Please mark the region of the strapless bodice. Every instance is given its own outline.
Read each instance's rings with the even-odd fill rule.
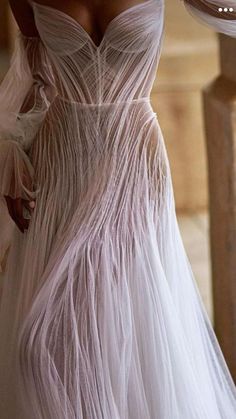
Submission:
[[[109,22],[99,46],[97,46],[81,24],[68,14],[60,10],[31,1],[34,13],[36,25],[41,38],[48,52],[55,76],[55,82],[59,94],[69,100],[87,104],[129,101],[149,96],[156,74],[163,31],[164,0],[148,0],[142,3],[132,6],[120,13]]]

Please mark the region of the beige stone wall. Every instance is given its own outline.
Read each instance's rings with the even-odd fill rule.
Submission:
[[[207,84],[218,72],[217,38],[215,33],[199,23],[188,14],[180,1],[166,0],[165,21],[165,37],[158,71],[152,95],[152,103],[158,116],[163,133],[171,166],[177,211],[192,211],[207,208],[208,202],[207,168],[204,135],[201,96],[201,88]]]

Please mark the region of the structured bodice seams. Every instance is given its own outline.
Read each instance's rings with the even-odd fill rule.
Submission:
[[[77,101],[89,104],[133,100],[149,96],[155,76],[160,52],[160,47],[163,30],[163,10],[164,0],[149,0],[126,9],[111,20],[106,29],[99,46],[97,46],[81,24],[66,13],[54,8],[37,3],[31,0],[34,12],[36,25],[42,40],[48,50],[50,59],[55,70],[57,88],[61,95],[72,101]]]

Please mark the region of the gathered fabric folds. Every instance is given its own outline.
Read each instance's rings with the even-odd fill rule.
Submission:
[[[56,95],[55,85],[53,75],[47,57],[46,50],[39,37],[31,38],[24,36],[18,31],[15,41],[13,53],[11,58],[10,67],[3,81],[0,86],[0,197],[1,201],[0,258],[0,269],[2,270],[2,264],[6,256],[6,252],[11,242],[12,222],[6,213],[7,209],[5,202],[4,196],[9,196],[12,198],[22,198],[28,200],[32,200],[36,198],[37,194],[37,188],[34,182],[34,169],[29,158],[27,153],[37,132],[45,117],[51,102]]]
[[[164,28],[164,0],[148,0],[128,8],[111,20],[98,46],[77,20],[62,11],[30,0],[40,38],[28,38],[19,33],[10,68],[0,88],[0,190],[2,196],[35,198],[36,205],[31,217],[28,230],[22,233],[15,226],[2,280],[0,310],[0,419],[236,419],[236,390],[213,329],[204,307],[185,251],[177,222],[170,169],[162,131],[149,99],[160,57]]]
[[[14,50],[11,59],[10,68],[0,87],[0,196],[8,195],[14,198],[21,197],[26,199],[35,197],[32,186],[26,184],[28,178],[33,180],[33,168],[30,161],[27,156],[27,150],[29,149],[39,127],[45,117],[48,108],[55,92],[53,85],[53,77],[47,62],[46,53],[45,48],[39,38],[27,38],[18,32],[15,42]]]
[[[33,199],[35,195],[30,184],[27,189],[28,178],[32,184],[34,170],[28,157],[21,146],[18,141],[7,140],[9,141],[2,141],[0,145],[1,161],[1,170],[0,174],[1,182],[1,194],[2,196],[6,195],[14,198],[21,197],[26,199],[32,198]]]

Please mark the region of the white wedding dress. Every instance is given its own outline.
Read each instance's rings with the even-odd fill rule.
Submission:
[[[31,218],[29,228],[24,234],[14,225],[12,241],[3,278],[0,311],[0,419],[236,419],[236,390],[202,301],[182,242],[176,217],[170,170],[161,128],[150,103],[150,94],[156,73],[161,50],[164,23],[164,0],[147,0],[122,12],[109,23],[100,45],[96,45],[84,28],[65,12],[31,1],[40,38],[23,36],[19,31],[9,70],[0,87],[0,194],[15,197],[36,198],[36,206]],[[187,10],[219,31],[236,37],[236,22],[210,16],[186,4]],[[24,183],[26,171],[31,176],[32,188]],[[26,113],[20,111],[26,102],[33,104]],[[0,248],[5,249],[3,233]]]

